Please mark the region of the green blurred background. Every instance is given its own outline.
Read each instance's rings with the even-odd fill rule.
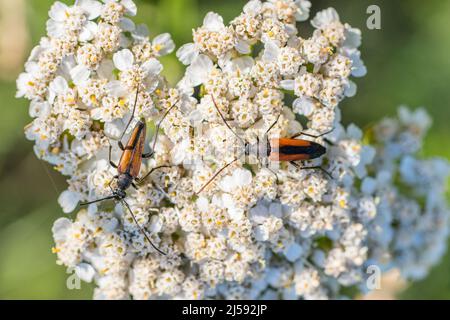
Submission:
[[[0,0],[0,100],[2,104],[0,124],[0,241],[0,299],[90,299],[92,294],[92,286],[83,283],[80,290],[67,290],[66,285],[67,275],[64,268],[55,264],[55,257],[51,252],[52,245],[51,228],[53,221],[62,215],[57,203],[57,197],[65,187],[64,179],[47,166],[36,159],[32,151],[32,143],[25,141],[22,128],[30,121],[27,101],[15,99],[15,79],[31,49],[45,33],[45,23],[52,0]],[[313,0],[312,14],[333,5],[338,11],[342,20],[362,30],[363,34],[362,54],[369,71],[365,78],[356,80],[359,88],[357,97],[343,101],[342,107],[345,123],[352,122],[364,126],[385,116],[395,115],[397,105],[406,104],[412,107],[425,106],[436,121],[426,141],[424,155],[437,155],[450,158],[450,148],[446,139],[450,137],[449,119],[450,79],[450,1],[434,0],[430,1],[414,0],[397,1],[383,0],[353,0],[337,1]],[[191,29],[200,25],[204,15],[211,10],[218,12],[228,21],[239,13],[246,0],[136,0],[139,10],[137,21],[147,23],[153,36],[163,32],[171,32],[178,47],[182,44],[191,41]],[[408,284],[406,291],[397,296],[401,298],[450,299],[450,253],[435,267],[427,278],[417,283]],[[367,30],[366,25],[366,9],[371,3],[381,6],[382,30]],[[164,58],[166,76],[174,83],[180,78],[183,68],[177,61],[175,55]]]

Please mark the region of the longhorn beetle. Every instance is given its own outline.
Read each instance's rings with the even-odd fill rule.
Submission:
[[[255,155],[258,160],[271,161],[286,161],[301,170],[320,170],[327,174],[332,179],[332,175],[320,166],[306,167],[302,167],[294,161],[300,161],[316,159],[320,157],[326,153],[326,148],[321,144],[311,141],[296,138],[302,135],[316,139],[326,135],[334,130],[329,131],[317,136],[301,132],[289,138],[268,139],[268,134],[278,121],[281,115],[281,112],[276,120],[265,133],[264,140],[260,142],[259,137],[256,137],[256,144],[252,144],[242,138],[232,129],[219,109],[213,96],[211,97],[216,110],[227,127],[238,139],[244,146],[242,153],[215,173],[212,177],[196,194],[200,194],[216,177],[228,167],[237,161],[243,155],[247,156],[251,155]]]
[[[155,139],[153,143],[152,150],[148,153],[144,153],[145,140],[147,127],[145,121],[139,120],[136,124],[125,147],[122,142],[123,138],[131,123],[135,113],[139,90],[137,90],[133,109],[131,117],[125,129],[122,134],[118,143],[119,148],[123,151],[118,165],[111,160],[112,146],[109,147],[109,161],[111,166],[117,169],[117,174],[109,184],[112,194],[102,199],[80,204],[84,206],[104,201],[113,199],[122,203],[127,207],[135,223],[154,249],[164,255],[166,254],[153,244],[143,227],[139,224],[131,208],[125,199],[127,195],[126,190],[131,186],[137,189],[137,184],[141,183],[157,169],[164,168],[170,166],[162,166],[154,168],[147,173],[144,177],[138,179],[143,159],[147,159],[153,156],[159,132],[162,122],[165,118],[176,105],[177,101],[166,111],[163,117],[158,124],[156,128]],[[111,186],[115,178],[117,182],[117,186],[114,190]]]

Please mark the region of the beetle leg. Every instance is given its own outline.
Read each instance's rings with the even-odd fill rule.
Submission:
[[[322,167],[320,166],[306,167],[302,167],[298,164],[292,161],[291,164],[298,169],[303,170],[319,170],[326,174],[327,175],[332,179],[333,179],[332,175]]]
[[[133,182],[130,184],[132,185],[134,189],[138,190],[139,189],[137,185]]]
[[[277,173],[274,171],[268,166],[267,169],[273,173],[275,175],[276,179],[277,186],[279,183],[279,179]]]
[[[139,94],[139,86],[136,90],[136,94],[133,107],[132,113],[128,122],[119,140],[119,147],[120,147],[123,152],[124,150],[122,142],[122,141],[130,125],[133,120],[135,114],[136,108],[137,103]]]
[[[115,164],[112,160],[112,147],[110,143],[109,150],[109,162],[112,167],[116,169],[118,168],[117,164]]]
[[[156,167],[150,170],[144,177],[137,179],[136,180],[138,185],[142,184],[153,172],[159,169],[164,168],[169,168],[174,166],[168,165],[164,165],[162,166]]]
[[[268,128],[265,134],[265,135],[269,135],[268,134],[273,128],[277,123],[278,122],[280,117],[281,117],[281,113],[280,113],[277,118],[275,122]]]
[[[291,139],[297,138],[298,137],[302,135],[309,137],[314,138],[316,139],[324,136],[334,131],[334,128],[332,129],[331,130],[326,132],[319,135],[315,135],[309,134],[302,132],[298,133],[291,137]]]
[[[199,195],[216,177],[220,175],[223,171],[234,163],[239,160],[239,158],[235,158],[235,159],[224,166],[219,170],[209,179],[207,183],[202,186],[200,190],[195,193],[195,195]]]
[[[118,176],[117,175],[113,177],[113,179],[111,179],[108,185],[108,187],[111,187],[112,183],[114,180],[115,179],[118,179]]]
[[[142,158],[144,159],[148,159],[152,157],[154,154],[154,152],[153,151],[146,153],[142,154]]]
[[[96,200],[88,202],[80,203],[80,206],[86,206],[97,203],[102,202],[108,200],[114,199],[116,198],[115,195],[112,195],[110,196]]]
[[[121,150],[121,151],[125,151],[125,148],[122,142],[123,141],[118,141],[118,145]]]
[[[178,104],[179,100],[178,98],[175,103],[166,111],[161,119],[157,125],[155,129],[155,134],[154,141],[152,147],[152,151],[155,150],[156,145],[161,127],[164,120],[169,114],[174,107],[175,109],[177,102]]]
[[[118,176],[117,175],[112,178],[108,185],[108,186],[110,189],[113,194],[114,192],[114,191],[112,187],[112,184],[115,179],[118,179]]]
[[[157,247],[153,243],[145,230],[139,223],[136,218],[136,217],[131,209],[130,205],[123,199],[122,201],[128,209],[135,223],[138,227],[147,240],[156,251],[163,255],[167,255]]]

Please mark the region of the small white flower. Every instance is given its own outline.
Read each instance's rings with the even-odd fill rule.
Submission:
[[[185,44],[179,48],[176,54],[178,59],[185,65],[189,65],[198,57],[200,53],[197,49],[195,44],[193,43],[187,43],[189,44]]]
[[[153,39],[152,44],[154,50],[158,57],[159,56],[163,56],[169,54],[173,52],[175,48],[175,44],[171,37],[172,36],[168,33],[164,33],[164,34],[159,35]]]
[[[69,219],[65,218],[58,218],[54,223],[52,229],[53,237],[56,242],[64,242],[67,236],[67,232],[71,226],[73,224],[72,223]]]
[[[156,58],[151,58],[143,63],[142,65],[136,65],[133,53],[128,49],[124,49],[114,54],[113,61],[116,68],[121,72],[120,77],[120,82],[115,82],[116,85],[112,87],[110,92],[117,96],[120,92],[120,85],[126,88],[135,88],[137,84],[142,82],[145,83],[146,91],[150,93],[154,91],[158,83],[157,77],[161,72],[163,68],[162,64]]]
[[[309,17],[311,5],[311,2],[306,0],[296,0],[295,2],[296,6],[297,4],[298,10],[296,13],[296,20],[299,21],[306,21]]]
[[[339,16],[337,12],[334,8],[328,8],[317,13],[315,17],[311,20],[311,24],[316,28],[318,29],[322,29],[326,27],[335,22],[339,22],[340,20]]]
[[[100,15],[101,5],[98,1],[90,0],[79,1],[77,5],[70,7],[63,3],[58,1],[54,3],[49,12],[50,19],[47,23],[47,30],[50,36],[57,38],[65,37],[66,32],[73,32],[81,36],[80,40],[84,41],[89,40],[86,34],[90,34],[95,24],[91,20],[95,19]]]
[[[72,79],[75,84],[80,85],[87,81],[89,78],[91,74],[91,73],[88,67],[82,65],[78,65],[69,71]]]
[[[192,87],[198,86],[206,81],[210,73],[213,68],[213,63],[210,58],[205,55],[199,55],[192,63],[188,68],[186,72],[188,81]]]
[[[60,196],[58,200],[58,202],[62,208],[64,213],[70,213],[74,211],[81,199],[80,193],[71,191],[65,190]]]
[[[291,262],[294,262],[299,259],[302,255],[303,251],[302,247],[298,244],[296,243],[292,243],[291,245],[286,248],[284,253],[286,257],[287,260]]]
[[[79,263],[75,268],[76,275],[82,280],[88,283],[92,282],[96,273],[95,269],[89,264],[85,263]]]

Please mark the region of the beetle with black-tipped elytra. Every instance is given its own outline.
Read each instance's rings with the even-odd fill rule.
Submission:
[[[122,155],[118,164],[114,163],[111,158],[112,148],[110,144],[109,153],[109,161],[112,167],[116,168],[118,173],[109,184],[112,194],[109,196],[93,201],[80,204],[84,206],[104,201],[113,199],[122,203],[127,207],[135,223],[155,250],[162,254],[166,254],[158,248],[152,242],[142,226],[138,222],[130,206],[125,199],[127,195],[126,190],[132,186],[136,189],[138,188],[137,184],[140,184],[156,170],[170,166],[162,166],[154,168],[143,177],[139,179],[139,175],[143,159],[147,159],[153,156],[159,132],[162,122],[165,118],[176,105],[176,102],[168,109],[156,127],[155,137],[151,151],[148,153],[144,153],[147,126],[145,122],[140,119],[136,124],[126,145],[123,145],[122,140],[132,121],[135,113],[139,91],[137,89],[136,98],[131,117],[120,138],[118,145],[122,151]],[[112,184],[115,180],[118,186],[113,190]]]
[[[320,166],[306,167],[302,167],[294,161],[300,161],[311,160],[319,158],[326,153],[326,148],[322,145],[316,142],[296,138],[302,135],[313,138],[319,138],[332,132],[333,130],[329,131],[317,136],[301,132],[289,138],[269,139],[268,134],[278,121],[281,115],[281,113],[276,120],[265,133],[264,138],[261,142],[258,136],[256,139],[256,143],[252,144],[242,138],[232,129],[219,109],[213,96],[211,96],[215,108],[221,118],[230,131],[233,133],[244,146],[240,155],[217,171],[200,190],[196,192],[197,195],[201,193],[216,177],[228,167],[240,159],[242,155],[246,156],[253,155],[260,161],[287,161],[297,168],[303,170],[320,170],[327,174],[331,179],[332,175]]]

